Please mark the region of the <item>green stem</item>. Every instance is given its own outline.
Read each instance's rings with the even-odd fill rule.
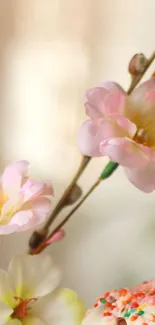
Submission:
[[[58,226],[52,231],[48,237],[48,239],[52,237],[55,233],[65,225],[71,217],[76,211],[90,195],[102,181],[110,177],[117,168],[118,166],[118,164],[114,162],[110,161],[105,167],[99,178],[97,180],[92,186],[89,190],[83,197],[80,202],[76,205],[64,219],[62,222],[60,222]]]

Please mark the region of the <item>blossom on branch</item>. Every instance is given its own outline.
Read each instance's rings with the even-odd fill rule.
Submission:
[[[15,232],[24,231],[33,227],[43,222],[49,212],[51,207],[51,203],[50,199],[44,196],[51,196],[53,192],[51,184],[47,182],[37,182],[31,179],[27,176],[28,170],[28,162],[24,161],[19,161],[15,163],[8,166],[4,171],[0,179],[0,234],[7,234]]]
[[[133,90],[132,95],[127,95],[123,89],[117,84],[113,82],[106,82],[99,86],[88,90],[86,93],[85,107],[89,120],[83,123],[79,131],[78,138],[79,147],[85,155],[94,157],[99,156],[107,156],[113,161],[123,166],[126,174],[130,182],[134,184],[136,187],[145,192],[152,192],[155,188],[155,79],[154,77],[140,85],[137,89]]]
[[[60,272],[55,265],[49,253],[45,253],[33,256],[25,254],[15,256],[11,262],[8,271],[0,270],[0,325],[76,325],[80,325],[84,315],[84,309],[83,304],[75,292],[74,292],[69,289],[56,289],[59,284],[61,275]]]

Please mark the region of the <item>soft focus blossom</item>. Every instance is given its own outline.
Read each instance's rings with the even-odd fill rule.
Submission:
[[[60,272],[54,264],[50,254],[48,253],[45,253],[33,256],[29,255],[21,255],[15,256],[11,262],[7,274],[4,270],[0,270],[0,325],[76,325],[80,325],[84,314],[84,308],[82,303],[76,294],[76,293],[68,289],[56,289],[60,281]]]
[[[145,192],[152,192],[155,188],[155,79],[154,77],[143,83],[128,96],[118,84],[111,82],[106,82],[98,87],[90,89],[86,93],[86,98],[85,103],[86,113],[89,118],[81,127],[78,136],[79,147],[83,153],[89,156],[108,156],[112,161],[116,162],[125,167],[125,172],[128,178],[136,187]]]
[[[51,207],[51,202],[48,198],[44,196],[48,195],[52,196],[52,188],[51,184],[44,182],[37,182],[28,178],[27,174],[28,172],[28,162],[24,161],[20,161],[15,163],[8,166],[4,171],[1,177],[0,182],[0,234],[8,234],[13,232],[24,231],[37,225],[44,221],[45,218],[49,212]]]

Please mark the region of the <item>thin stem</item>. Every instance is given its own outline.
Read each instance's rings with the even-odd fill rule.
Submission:
[[[92,186],[89,190],[83,197],[80,201],[71,211],[61,223],[52,231],[49,237],[49,238],[53,236],[58,230],[62,228],[76,211],[90,195],[100,183],[102,180],[100,177]]]
[[[47,230],[56,218],[56,217],[64,206],[65,206],[65,203],[70,194],[71,193],[74,186],[85,169],[89,162],[91,158],[87,156],[83,156],[80,166],[78,170],[75,175],[70,184],[67,188],[59,201],[56,206],[51,215],[47,221],[44,226],[44,229]]]
[[[82,204],[87,198],[94,190],[100,183],[103,179],[101,178],[99,178],[92,186],[89,190],[83,197],[81,200],[71,211],[65,218],[62,222],[60,222],[58,226],[51,232],[47,239],[40,244],[40,246],[33,250],[32,250],[31,254],[36,255],[34,254],[38,254],[42,251],[47,247],[46,242],[50,238],[52,238],[52,236],[66,224],[75,212]]]
[[[91,157],[85,156],[83,156],[79,167],[76,173],[71,182],[67,188],[58,202],[50,217],[48,219],[44,226],[40,229],[36,231],[34,231],[30,238],[29,243],[29,253],[30,253],[34,250],[32,249],[37,249],[47,236],[48,234],[49,229],[52,223],[53,223],[57,216],[60,212],[65,206],[67,202],[67,201],[70,196],[75,185],[83,172],[87,166],[91,159]]]

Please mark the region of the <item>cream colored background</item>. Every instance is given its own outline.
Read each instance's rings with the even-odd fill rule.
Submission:
[[[0,119],[1,169],[7,162],[19,159],[28,159],[32,164],[31,174],[38,178],[49,178],[53,180],[56,202],[70,180],[80,161],[80,156],[76,143],[76,133],[81,122],[84,117],[83,96],[85,88],[99,83],[105,79],[115,79],[127,88],[130,79],[127,73],[127,65],[131,56],[137,52],[143,52],[149,56],[154,49],[155,41],[155,0],[12,0],[0,0],[1,78],[1,100]],[[136,284],[141,281],[150,279],[155,277],[155,194],[146,195],[137,190],[128,182],[121,167],[110,180],[101,185],[92,196],[74,216],[66,228],[67,235],[63,242],[54,245],[50,248],[56,260],[63,270],[63,284],[77,290],[88,306],[105,290],[115,287]],[[6,267],[12,255],[26,250],[30,232],[2,237],[0,245],[0,258],[2,267]],[[79,182],[85,192],[95,180],[106,163],[106,159],[94,159]]]

